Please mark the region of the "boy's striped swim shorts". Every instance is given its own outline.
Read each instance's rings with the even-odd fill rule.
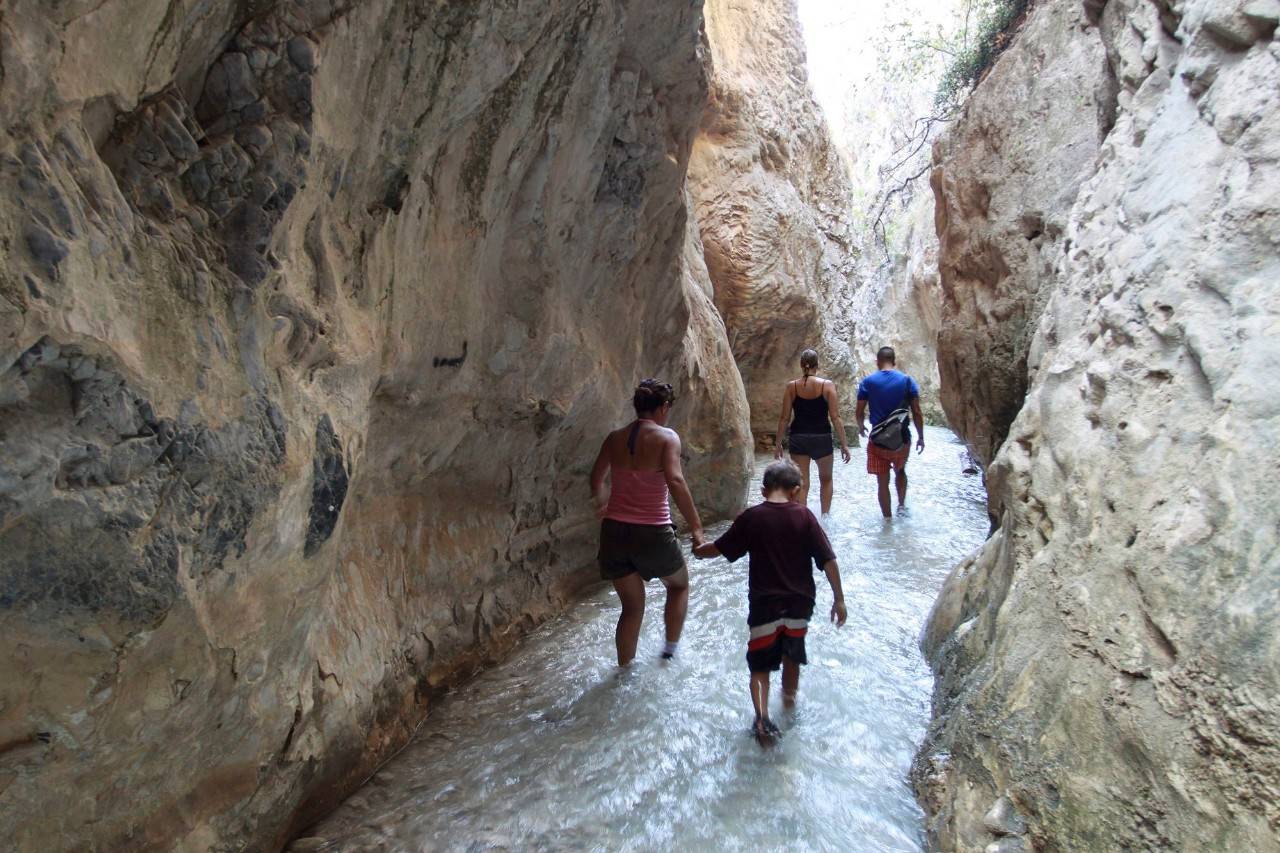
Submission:
[[[751,672],[778,671],[785,656],[798,664],[807,664],[805,645],[808,619],[784,617],[758,626],[751,627],[746,658]]]

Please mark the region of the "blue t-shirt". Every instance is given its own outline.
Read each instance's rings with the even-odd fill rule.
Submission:
[[[903,407],[919,396],[919,387],[912,377],[893,369],[878,371],[864,378],[859,385],[857,399],[869,401],[871,426],[875,426],[897,409]]]

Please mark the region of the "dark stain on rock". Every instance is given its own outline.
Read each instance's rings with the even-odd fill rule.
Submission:
[[[26,245],[37,267],[48,281],[55,280],[60,263],[68,256],[70,249],[64,241],[56,237],[37,222],[30,222],[23,231]]]
[[[348,488],[348,474],[344,464],[343,449],[328,414],[321,416],[316,429],[316,445],[313,467],[314,478],[308,528],[304,549],[304,556],[312,556],[331,535],[337,523]]]
[[[462,347],[462,351],[460,355],[452,357],[437,356],[433,358],[433,367],[438,368],[444,367],[455,368],[459,368],[464,364],[467,357],[468,342],[464,340]]]
[[[402,169],[396,169],[389,179],[382,197],[368,206],[367,211],[372,214],[385,210],[398,214],[402,211],[404,202],[409,192],[411,185],[411,180],[406,172]]]
[[[228,556],[244,554],[250,524],[278,493],[286,438],[282,413],[266,398],[251,399],[241,417],[214,428],[200,421],[195,408],[176,419],[157,416],[151,403],[128,383],[107,359],[45,337],[27,350],[0,377],[0,425],[0,609],[31,608],[49,616],[70,616],[73,622],[105,612],[139,629],[159,622],[179,594],[178,571],[200,578],[221,568]]]
[[[638,208],[643,200],[646,180],[645,173],[649,165],[644,159],[645,153],[643,146],[634,143],[629,144],[615,138],[608,153],[604,168],[596,194],[596,201],[614,200],[632,208]]]

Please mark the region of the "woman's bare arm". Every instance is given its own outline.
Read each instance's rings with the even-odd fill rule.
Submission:
[[[827,400],[830,417],[836,428],[836,433],[840,443],[842,459],[846,464],[850,461],[851,455],[847,444],[845,430],[841,416],[837,390],[834,382],[827,381],[823,392]]]
[[[662,461],[662,468],[668,487],[679,510],[689,525],[695,545],[701,545],[704,539],[702,524],[686,481],[683,474],[680,456],[681,444],[679,437],[673,430],[666,430],[669,434],[664,443]]]
[[[792,405],[794,393],[794,383],[788,382],[784,396],[775,439],[775,458],[782,458],[783,442],[789,413]]]

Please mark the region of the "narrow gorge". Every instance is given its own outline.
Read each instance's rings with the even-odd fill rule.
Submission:
[[[865,629],[911,633],[883,653],[928,658],[883,713],[921,715],[914,743],[885,746],[882,758],[912,810],[895,801],[894,843],[943,850],[1280,850],[1280,404],[1265,391],[1280,368],[1280,10],[1277,0],[1033,0],[999,36],[1000,51],[943,127],[887,257],[868,227],[849,164],[814,97],[795,0],[11,0],[0,8],[0,829],[14,850],[281,850],[317,825],[408,743],[449,692],[516,652],[532,631],[595,594],[597,525],[586,478],[603,433],[628,421],[631,388],[650,375],[673,383],[686,476],[708,522],[730,519],[756,492],[756,449],[772,449],[782,388],[803,348],[816,347],[847,408],[879,345],[890,342],[985,473],[986,507],[974,510],[956,444],[921,463],[947,495],[912,509],[929,565],[872,546],[881,532],[859,452],[841,482],[839,536],[866,565],[859,607],[893,616]],[[813,666],[834,704],[853,700],[856,647]],[[521,848],[509,837],[417,837],[405,846]],[[536,847],[574,846],[548,829]]]

